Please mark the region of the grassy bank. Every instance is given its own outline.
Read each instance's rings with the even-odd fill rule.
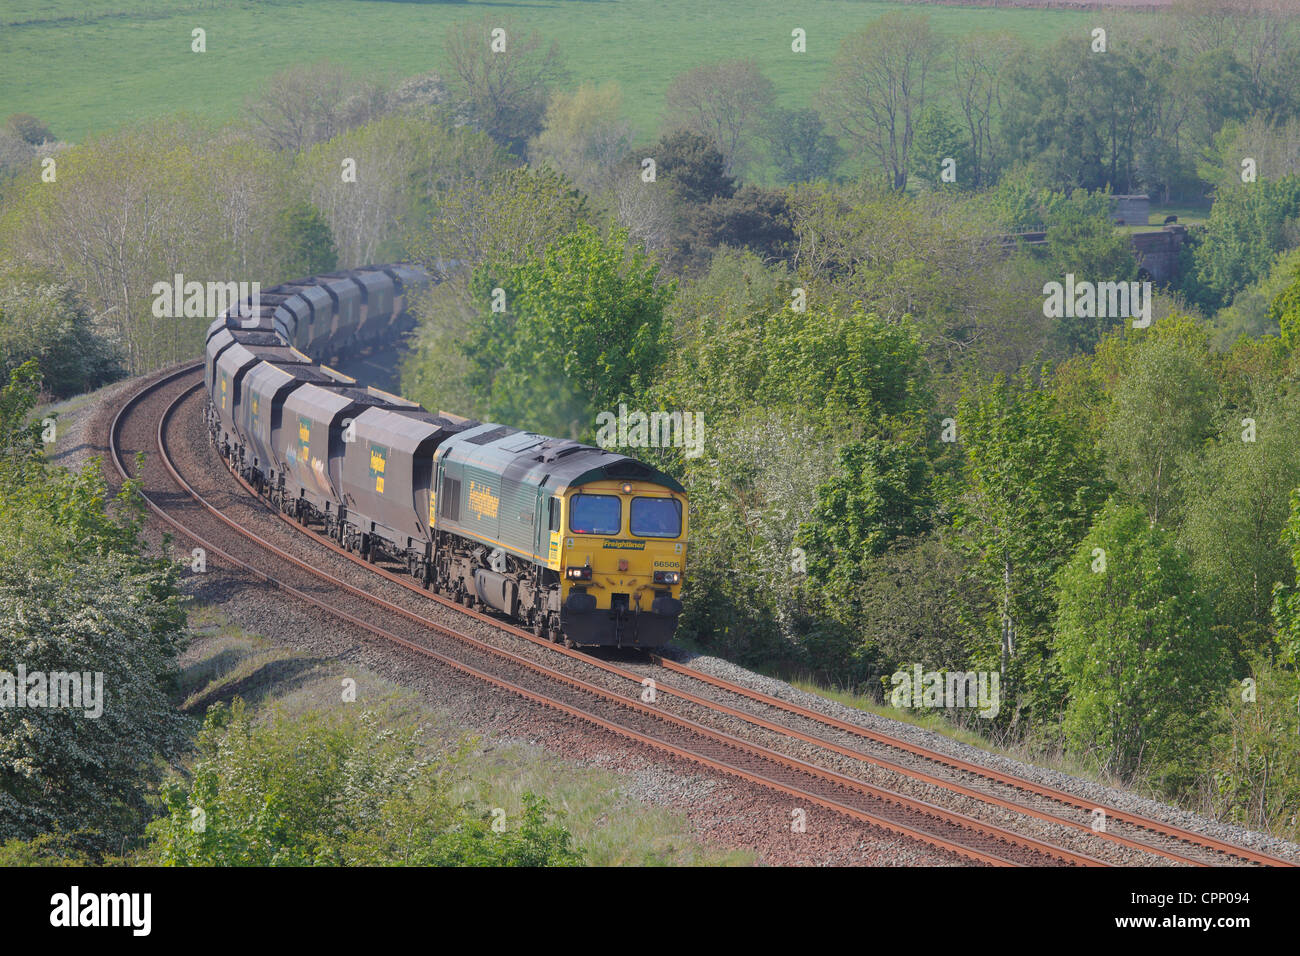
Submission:
[[[505,810],[510,820],[518,817],[524,792],[540,794],[565,813],[564,822],[590,865],[743,865],[753,862],[749,855],[699,846],[683,813],[644,805],[628,795],[629,778],[612,773],[577,767],[531,745],[480,738],[462,770],[467,771],[461,795]],[[429,740],[450,747],[462,733],[444,714],[412,692],[370,673],[340,665],[337,661],[302,654],[232,625],[216,607],[200,606],[193,609],[189,620],[198,637],[183,658],[180,692],[185,710],[200,717],[211,704],[241,697],[262,716],[276,710],[291,715],[336,708],[359,707],[412,716],[422,722]],[[359,703],[342,703],[340,688],[343,676],[357,679]]]

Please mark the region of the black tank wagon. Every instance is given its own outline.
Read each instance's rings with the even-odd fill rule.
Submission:
[[[281,304],[295,315],[296,320],[293,345],[317,361],[327,358],[333,330],[334,316],[334,303],[327,290],[315,279],[303,279],[274,288],[271,292],[287,295],[287,301]]]
[[[393,278],[385,272],[363,271],[354,271],[349,274],[361,290],[361,315],[356,336],[358,343],[366,346],[388,337],[389,325],[392,320],[395,284]]]
[[[327,384],[304,383],[285,396],[282,407],[282,424],[276,449],[285,469],[285,488],[287,493],[304,501],[317,513],[336,521],[343,496],[342,479],[343,459],[354,439],[356,418],[370,407],[414,409],[418,407],[375,389],[339,382]]]
[[[262,482],[272,487],[282,487],[285,465],[277,450],[284,446],[280,433],[283,423],[283,402],[289,393],[304,383],[333,384],[340,380],[338,374],[319,366],[263,361],[246,374],[241,384],[241,416],[237,423],[241,434],[247,439],[246,460],[240,463],[259,476]]]
[[[374,406],[355,418],[353,439],[357,453],[344,456],[342,485],[347,521],[362,538],[351,545],[369,557],[376,544],[404,560],[414,574],[432,559],[431,514],[434,451],[448,438],[475,423],[454,416],[434,415],[421,409],[393,410]]]

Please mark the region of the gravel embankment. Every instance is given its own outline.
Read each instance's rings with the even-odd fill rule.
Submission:
[[[698,656],[683,662],[712,676],[727,680],[859,726],[895,736],[905,741],[932,749],[1077,795],[1091,802],[1142,815],[1227,841],[1300,862],[1300,846],[1270,835],[1231,824],[1212,820],[1191,812],[1120,789],[1106,786],[1058,771],[1029,764],[968,745],[941,734],[904,722],[881,717],[793,687],[782,681],[754,673],[723,659]]]

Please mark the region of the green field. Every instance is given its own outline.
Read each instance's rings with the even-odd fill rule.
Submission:
[[[266,77],[290,64],[328,58],[371,76],[400,77],[442,68],[444,31],[449,24],[499,13],[557,41],[575,80],[618,81],[624,90],[626,115],[645,136],[657,131],[662,115],[664,90],[675,75],[698,64],[748,57],[757,59],[788,105],[808,104],[843,38],[886,11],[916,5],[858,0],[710,0],[519,0],[507,3],[430,3],[375,0],[208,0],[196,3],[141,0],[0,0],[0,118],[22,111],[42,118],[61,139],[74,140],[133,121],[182,112],[219,119],[230,118]],[[1076,30],[1084,40],[1103,14],[1058,11],[926,6],[938,30],[953,37],[988,28],[1006,30],[1039,44]],[[808,52],[790,53],[790,34],[795,26],[807,31]],[[191,53],[191,31],[198,26],[207,32],[207,53]]]

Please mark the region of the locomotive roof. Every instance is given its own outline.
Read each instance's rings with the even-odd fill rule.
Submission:
[[[493,423],[482,423],[448,440],[442,447],[455,458],[518,481],[559,490],[604,480],[641,481],[659,484],[678,492],[686,491],[674,477],[634,458],[567,439],[554,438]]]

